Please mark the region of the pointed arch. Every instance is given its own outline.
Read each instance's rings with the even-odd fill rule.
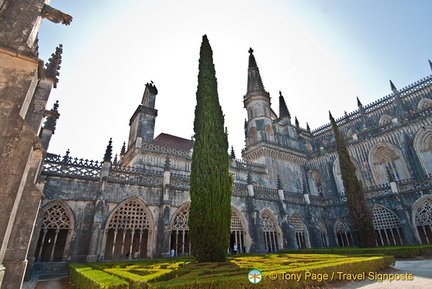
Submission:
[[[268,252],[276,252],[280,247],[280,242],[281,232],[276,219],[271,211],[265,208],[260,215],[260,222],[263,234],[264,240],[265,250]]]
[[[249,129],[248,136],[248,144],[250,145],[256,142],[257,142],[258,138],[258,132],[256,128],[257,127],[252,127]]]
[[[289,220],[294,229],[296,244],[297,248],[303,249],[306,248],[310,248],[310,244],[308,231],[302,219],[298,213],[294,212],[291,216]]]
[[[418,104],[418,109],[426,109],[432,107],[432,100],[425,98],[424,98],[420,100]]]
[[[345,189],[343,184],[342,175],[340,167],[339,157],[337,157],[334,162],[333,165],[333,172],[334,178],[338,192],[342,195],[345,195]],[[353,158],[351,156],[351,159],[356,169],[355,173],[358,179],[364,183],[364,181],[361,175],[357,161]]]
[[[413,144],[421,163],[423,168],[427,174],[432,174],[432,126],[425,126],[419,130],[414,138],[414,142]]]
[[[251,242],[247,239],[247,235],[246,230],[247,226],[246,221],[239,210],[235,206],[231,205],[231,221],[230,230],[231,234],[230,243],[230,249],[233,254],[237,253],[246,253]]]
[[[133,197],[122,202],[112,211],[107,220],[104,234],[105,242],[105,246],[102,258],[106,260],[130,259],[135,258],[152,257],[154,238],[154,223],[152,215],[146,204],[137,197]]]
[[[342,247],[353,246],[353,240],[350,228],[347,223],[340,219],[337,219],[334,225],[334,233],[338,246]]]
[[[383,125],[388,124],[392,122],[392,117],[388,115],[383,115],[380,117],[379,124],[379,125]]]
[[[323,221],[321,220],[320,219],[317,223],[317,227],[320,232],[321,242],[323,247],[328,247],[329,242],[328,241],[328,237],[326,228]]]
[[[69,256],[69,251],[74,225],[74,220],[72,212],[68,205],[60,201],[53,201],[41,209],[44,211],[43,217],[43,221],[40,232],[35,254],[35,260],[41,262],[50,262],[67,260]]]
[[[174,249],[175,255],[178,256],[191,255],[191,246],[189,238],[189,230],[188,223],[190,207],[190,201],[180,206],[173,215],[171,223],[171,250]]]
[[[377,186],[383,184],[393,181],[398,181],[403,180],[408,178],[409,174],[404,160],[400,151],[393,145],[389,143],[385,143],[381,142],[374,145],[370,151],[369,156],[369,164],[371,167],[372,174],[374,178]]]
[[[267,138],[268,141],[273,142],[275,141],[274,132],[271,126],[269,125],[267,125],[265,129],[266,134]]]
[[[308,180],[310,192],[311,194],[316,196],[320,195],[320,197],[323,193],[323,186],[319,172],[315,169],[311,169],[308,173]]]
[[[394,212],[380,205],[376,205],[372,208],[373,216],[373,222],[378,246],[384,246],[401,245],[405,244],[403,233],[401,226],[401,222]]]
[[[432,195],[425,195],[419,199],[415,202],[412,208],[412,222],[416,228],[415,233],[416,237],[421,244],[432,244]]]

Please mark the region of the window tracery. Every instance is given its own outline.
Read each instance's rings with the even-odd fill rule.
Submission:
[[[414,213],[414,220],[420,240],[422,244],[432,244],[432,197],[427,197],[415,208]]]
[[[334,227],[335,235],[338,246],[343,247],[349,246],[353,246],[353,241],[350,228],[349,228],[348,224],[343,221],[339,219],[335,223]]]
[[[399,220],[395,214],[389,210],[381,206],[378,205],[373,207],[373,223],[376,234],[377,241],[377,245],[380,246],[400,245],[404,244],[403,234]]]
[[[261,214],[260,218],[260,222],[263,233],[264,239],[265,248],[267,252],[276,252],[278,249],[278,237],[276,224],[273,218],[269,212],[265,211]]]

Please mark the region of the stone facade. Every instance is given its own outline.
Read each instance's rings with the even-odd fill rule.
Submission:
[[[0,4],[0,196],[2,203],[0,214],[0,288],[20,288],[22,283],[27,264],[27,256],[35,220],[43,197],[43,184],[38,181],[42,161],[54,127],[41,129],[41,125],[45,116],[51,115],[51,119],[58,117],[56,108],[50,111],[46,111],[46,104],[52,88],[56,86],[62,49],[60,45],[44,69],[44,62],[38,58],[37,43],[37,34],[43,18],[51,18],[55,20],[52,16],[64,16],[66,23],[71,22],[71,17],[47,5],[47,1],[19,1],[2,0]]]
[[[42,175],[45,181],[44,194],[36,229],[29,255],[35,257],[38,268],[67,261],[80,262],[88,261],[162,257],[167,256],[173,248],[178,255],[191,254],[188,236],[189,178],[193,141],[166,134],[153,137],[157,112],[155,105],[157,90],[153,83],[147,83],[142,101],[130,120],[129,144],[124,144],[119,157],[112,158],[111,140],[107,148],[104,159],[100,162],[50,154],[43,160]],[[244,105],[248,113],[245,129],[246,146],[242,152],[242,161],[231,152],[231,171],[235,178],[232,196],[231,252],[235,242],[240,252],[272,252],[285,248],[305,248],[356,245],[356,237],[351,230],[333,133],[329,123],[314,130],[300,128],[296,118],[293,124],[281,92],[279,116],[271,109],[269,93],[265,91],[254,55],[250,49],[247,92],[244,98]],[[335,120],[344,135],[360,179],[364,185],[368,204],[373,210],[378,246],[423,243],[432,243],[432,117],[432,75],[399,90],[391,83],[392,93],[364,107],[358,99],[358,109]]]

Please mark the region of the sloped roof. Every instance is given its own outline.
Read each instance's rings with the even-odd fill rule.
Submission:
[[[189,139],[186,139],[168,134],[162,133],[156,137],[153,141],[155,144],[167,147],[184,151],[188,151],[192,148],[193,144],[193,141]]]

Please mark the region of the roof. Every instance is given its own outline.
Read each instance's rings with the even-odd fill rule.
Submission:
[[[184,151],[190,151],[193,145],[193,141],[189,139],[186,139],[168,134],[162,133],[156,137],[153,141],[155,144],[167,147]]]

